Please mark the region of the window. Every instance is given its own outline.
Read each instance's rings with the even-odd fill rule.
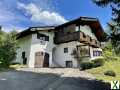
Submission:
[[[93,51],[93,56],[102,56],[102,51]]]
[[[98,56],[101,56],[100,51],[98,51]]]
[[[95,51],[93,51],[93,56],[97,56],[97,52]]]
[[[97,56],[101,56],[100,53],[100,51],[97,51]]]
[[[68,48],[64,48],[64,53],[68,53]]]
[[[80,54],[80,57],[89,57],[90,55],[90,47],[86,45],[80,45],[82,46],[77,46],[77,49]]]
[[[73,65],[72,61],[66,61],[66,67],[68,68],[72,68],[73,66]]]
[[[75,30],[76,32],[79,31],[79,26],[76,26]]]
[[[99,56],[102,56],[102,51],[97,51],[99,52]]]
[[[45,39],[45,41],[49,41],[49,36],[46,36]]]
[[[47,36],[43,34],[37,33],[37,39],[39,39],[45,41],[49,41],[49,36]]]

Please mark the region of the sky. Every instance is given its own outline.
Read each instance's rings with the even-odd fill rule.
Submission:
[[[2,26],[3,30],[8,32],[12,30],[15,30],[20,31],[24,30],[29,27],[36,26],[47,26],[58,25],[69,21],[80,17],[81,16],[93,17],[97,17],[102,25],[103,28],[106,29],[106,24],[111,18],[111,11],[109,7],[105,8],[102,8],[95,5],[92,1],[93,0],[0,0],[0,8],[1,6],[0,13],[0,25]]]

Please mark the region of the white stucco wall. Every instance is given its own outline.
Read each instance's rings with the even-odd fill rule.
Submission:
[[[56,61],[55,64],[57,63],[58,64],[54,66],[57,67],[66,67],[66,61],[72,61],[73,63],[73,67],[78,67],[78,63],[76,59],[75,59],[73,55],[71,55],[71,54],[76,47],[76,46],[80,45],[84,45],[85,44],[75,41],[71,42],[70,42],[57,45],[55,49],[54,58],[52,58]],[[94,50],[98,51],[102,51],[103,50],[99,48],[95,48],[90,46],[90,57],[84,57],[84,60],[91,60],[102,57],[100,56],[93,56],[93,52]],[[64,53],[64,48],[68,48],[68,53]]]
[[[64,62],[68,61],[72,61],[73,63],[73,67],[77,67],[77,60],[75,60],[74,56],[71,55],[73,51],[76,47],[76,46],[80,44],[79,42],[75,41],[71,42],[70,42],[57,45],[56,47],[54,56],[54,60],[56,60],[56,63],[60,65],[58,66],[65,67],[66,67],[66,63]],[[68,53],[64,53],[64,48],[68,48]]]
[[[83,25],[85,26],[80,26],[80,31],[84,32],[85,34],[90,36],[92,38],[97,40],[97,39],[94,33],[93,34],[91,28],[87,25]]]
[[[17,51],[17,54],[15,62],[17,62],[23,64],[22,53],[23,52],[25,52],[25,55],[27,59],[27,64],[28,64],[30,57],[29,58],[30,54],[31,41],[31,37],[33,36],[29,35],[27,36],[26,36],[22,38],[18,39],[18,47],[19,47]]]
[[[52,50],[55,45],[54,46],[53,41],[54,33],[53,32],[41,31],[38,33],[44,34],[48,36],[49,36],[49,41],[45,41],[45,44],[44,45],[39,42],[42,40],[38,39],[37,38],[37,34],[32,34],[31,48],[30,50],[31,50],[30,54],[29,67],[34,67],[35,59],[35,53],[38,52],[42,52],[40,51],[47,52],[49,55],[49,66],[52,67]]]
[[[77,67],[78,66],[77,61],[78,60],[75,60],[74,56],[71,55],[71,54],[76,47],[76,46],[81,45],[82,45],[82,43],[75,41],[70,42],[66,43],[58,44],[60,45],[55,45],[53,39],[54,41],[54,32],[40,31],[39,32],[39,33],[44,34],[48,36],[49,36],[49,41],[45,41],[45,44],[44,45],[39,42],[42,40],[38,39],[37,38],[37,34],[35,33],[24,37],[18,40],[19,42],[19,47],[20,47],[17,51],[17,55],[16,62],[18,62],[23,63],[22,56],[22,52],[26,52],[27,61],[27,65],[30,67],[34,67],[35,61],[35,53],[38,52],[47,52],[49,55],[49,66],[52,67],[66,67],[66,61],[72,61],[73,63],[73,67]],[[81,31],[95,39],[97,39],[93,33],[92,32],[90,28],[90,27],[85,25],[80,27]],[[94,57],[93,54],[93,50],[100,50],[100,51],[103,49],[90,47],[90,57],[88,58],[93,59],[97,58],[99,57]],[[68,48],[68,53],[64,53],[64,48]],[[54,53],[53,51],[54,49]]]

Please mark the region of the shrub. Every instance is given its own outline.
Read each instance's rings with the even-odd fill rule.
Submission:
[[[4,68],[9,68],[9,66],[14,59],[15,59],[16,55],[16,51],[18,47],[17,48],[17,44],[16,37],[15,38],[16,34],[13,32],[7,34],[6,32],[6,36],[2,37],[6,39],[4,40],[0,43],[0,62],[1,62],[0,66]]]
[[[93,67],[93,63],[89,61],[85,61],[87,62],[81,62],[80,66],[81,68],[81,70],[90,69]]]
[[[107,71],[106,72],[105,70],[104,75],[111,76],[115,77],[116,75],[116,73],[114,71],[110,70]]]
[[[96,67],[103,66],[104,62],[103,58],[98,58],[94,60],[92,60],[93,64],[93,67]]]

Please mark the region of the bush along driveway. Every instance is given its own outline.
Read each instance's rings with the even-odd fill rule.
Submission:
[[[110,90],[110,86],[109,85],[102,82],[96,80],[90,76],[85,72],[74,69],[55,69],[56,73],[50,73],[50,71],[48,71],[47,73],[47,69],[43,69],[44,70],[46,70],[46,72],[41,70],[41,69],[35,69],[30,71],[28,71],[30,72],[21,70],[19,71],[13,71],[1,72],[0,75],[0,90]],[[52,71],[54,71],[54,69],[50,70]],[[76,73],[78,75],[75,75]],[[61,71],[63,70],[64,72]],[[75,74],[73,74],[74,72]],[[48,69],[49,70],[51,69]]]
[[[119,80],[120,82],[120,60],[113,60],[111,61],[105,61],[105,64],[104,65],[99,67],[86,70],[89,74],[90,73],[95,76],[98,80],[102,80],[106,82],[110,82],[115,80]]]

